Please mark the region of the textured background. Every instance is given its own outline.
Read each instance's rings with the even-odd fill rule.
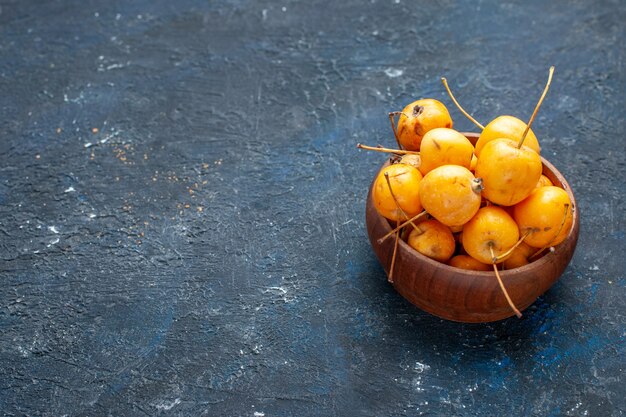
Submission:
[[[2,1],[0,7],[0,407],[4,415],[236,415],[240,416],[335,415],[450,415],[619,416],[626,410],[624,377],[625,295],[624,285],[625,71],[626,5],[622,1],[487,2],[378,0],[312,1],[37,1]],[[364,227],[364,201],[369,183],[384,156],[355,150],[356,142],[393,144],[386,114],[420,97],[440,98],[450,107],[457,129],[472,130],[446,96],[438,78],[447,76],[460,101],[484,124],[501,113],[528,118],[541,91],[550,65],[557,66],[553,86],[533,127],[546,155],[569,180],[576,194],[582,216],[579,248],[563,278],[519,319],[486,325],[464,325],[440,320],[414,308],[394,292],[371,251]]]

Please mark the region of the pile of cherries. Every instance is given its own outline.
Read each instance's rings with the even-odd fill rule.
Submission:
[[[401,111],[389,113],[398,149],[357,145],[361,148],[394,154],[389,164],[380,170],[373,184],[372,199],[378,213],[388,219],[395,228],[379,241],[395,236],[396,244],[388,279],[392,281],[398,239],[404,239],[414,249],[424,255],[457,268],[484,271],[493,269],[504,293],[516,314],[521,315],[508,296],[499,274],[498,269],[513,269],[529,263],[565,239],[569,234],[573,220],[573,206],[567,193],[543,175],[539,142],[530,127],[549,88],[554,70],[551,66],[548,81],[528,123],[509,115],[499,116],[485,126],[473,119],[458,103],[450,91],[446,79],[442,80],[451,98],[461,112],[482,130],[475,145],[464,135],[453,129],[453,122],[447,109],[441,102],[433,99],[421,99],[410,104]]]

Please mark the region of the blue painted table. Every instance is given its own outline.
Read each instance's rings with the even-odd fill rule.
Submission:
[[[626,410],[624,376],[624,260],[625,6],[623,2],[473,2],[343,1],[219,2],[144,0],[129,2],[3,0],[0,5],[0,409],[6,415],[144,415],[286,416],[290,415],[619,416]],[[464,106],[483,124],[501,113],[529,118],[551,64],[556,66],[555,81],[533,127],[546,155],[569,180],[577,197],[582,218],[578,250],[563,278],[519,319],[484,325],[465,325],[440,320],[414,308],[393,291],[370,249],[363,225],[366,190],[383,156],[355,150],[356,142],[393,145],[387,114],[422,96],[442,99],[450,108],[458,130],[471,130],[472,126],[454,109],[438,79],[446,75]]]

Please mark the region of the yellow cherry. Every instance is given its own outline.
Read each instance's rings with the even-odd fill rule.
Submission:
[[[418,224],[416,229],[411,230],[408,239],[408,243],[412,248],[426,256],[441,262],[445,262],[453,255],[455,248],[455,241],[450,229],[436,220],[432,219]]]
[[[573,207],[567,192],[561,188],[554,186],[545,186],[536,189],[524,200],[516,205],[513,210],[513,216],[522,234],[530,232],[524,241],[529,245],[536,248],[559,245],[569,234],[573,221]]]
[[[494,258],[506,252],[516,244],[519,238],[519,230],[517,225],[513,219],[502,208],[495,206],[488,206],[480,209],[472,219],[464,226],[462,242],[463,247],[468,254],[480,262],[487,264],[491,264]]]
[[[445,128],[436,128],[427,132],[424,136],[421,143],[420,152],[421,164],[419,168],[421,173],[425,175],[433,169],[443,165],[459,165],[469,169],[471,164],[474,148],[470,141],[462,134],[453,129]]]
[[[382,169],[377,176],[372,189],[372,197],[376,210],[384,217],[390,220],[399,221],[403,221],[421,212],[422,208],[419,198],[419,185],[422,179],[422,176],[418,169],[410,165],[404,164],[393,164]]]
[[[512,269],[520,267],[530,263],[529,259],[532,254],[535,253],[536,249],[523,242],[513,250],[510,256],[509,256],[503,261],[503,265],[505,269]]]
[[[492,266],[482,263],[468,255],[457,255],[448,260],[448,265],[458,268],[467,270],[484,271],[490,271]]]
[[[483,147],[492,140],[503,138],[512,140],[517,143],[520,141],[527,126],[525,122],[515,117],[507,115],[503,115],[498,117],[486,125],[475,145],[475,154],[480,158]],[[535,151],[538,155],[540,152],[540,147],[537,139],[532,130],[529,130],[525,139],[524,144]]]
[[[448,226],[459,226],[464,224],[474,216],[480,207],[481,199],[482,181],[476,178],[467,168],[456,165],[444,165],[434,169],[424,176],[420,184],[419,196],[422,206],[431,216]]]
[[[536,188],[547,186],[552,186],[553,184],[550,179],[546,176],[542,174],[538,182],[537,183]]]
[[[429,130],[440,127],[452,128],[453,124],[452,120],[446,107],[440,101],[433,99],[420,99],[406,106],[401,113],[398,121],[397,132],[397,137],[399,144],[408,150],[418,151],[423,137]]]
[[[475,172],[476,166],[478,159],[474,153],[472,156],[472,158],[470,164],[470,168],[469,166],[470,171]]]
[[[538,153],[525,146],[517,147],[517,143],[508,139],[497,139],[487,143],[482,150],[477,162],[475,173],[476,177],[482,178],[484,187],[483,194],[487,199],[493,203],[505,206],[511,206],[526,198],[535,187],[542,173],[542,163]]]
[[[463,229],[463,225],[457,225],[455,226],[449,226],[449,227],[453,234],[459,233],[459,234],[461,233]]]
[[[413,166],[419,169],[419,168],[421,164],[421,160],[420,155],[412,154],[405,154],[400,158],[399,163],[401,163]]]

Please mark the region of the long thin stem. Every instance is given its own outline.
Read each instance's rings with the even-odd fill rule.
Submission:
[[[412,151],[396,149],[387,148],[380,146],[374,147],[358,143],[357,148],[385,153],[390,153],[400,155],[419,155],[419,152],[415,151]]]
[[[383,242],[389,237],[399,230],[403,228],[410,223],[409,222],[408,220],[407,222],[403,223],[392,230],[382,237],[377,240],[379,244]],[[425,210],[420,213],[414,216],[410,219],[409,220],[411,221],[415,221],[421,217],[428,214]]]
[[[548,80],[545,86],[542,94],[535,108],[519,142],[517,148],[519,149],[523,144],[533,122],[544,99],[549,89],[554,71],[555,67],[551,66],[549,70],[549,75]]]
[[[404,217],[405,220],[413,226],[415,230],[419,230],[412,220],[410,220],[408,216],[404,210],[403,210],[398,201],[392,188],[388,172],[385,172],[384,175],[391,195],[398,209]]]
[[[389,117],[393,133],[396,141],[399,148],[402,149],[402,145],[401,144],[398,136],[394,118],[397,115],[401,115],[405,113],[399,111],[389,112]],[[407,117],[406,114],[405,117]]]
[[[500,287],[508,303],[518,318],[522,318],[522,314],[516,307],[510,297],[504,285],[499,273],[496,263],[493,263],[492,265],[498,281]],[[492,258],[496,258],[493,250],[493,245],[489,246]]]
[[[400,232],[398,229],[395,237],[394,248],[392,256],[392,260],[388,277],[388,281],[393,284],[393,276],[398,247]],[[385,171],[384,175],[391,195],[397,208],[401,212],[405,219],[408,219],[408,215],[406,213],[402,208],[399,203],[393,191],[391,183],[389,178],[389,174]],[[414,223],[409,220],[409,221],[417,231],[418,230]],[[400,220],[396,220],[396,226],[400,225]]]
[[[446,77],[442,77],[441,80],[444,85],[446,89],[448,94],[454,103],[461,112],[464,115],[471,121],[479,128],[484,131],[484,126],[477,121],[462,108],[455,98],[450,89],[448,85]]]
[[[492,263],[497,263],[507,258],[525,239],[531,232],[531,230],[528,230],[516,243],[515,245],[505,252],[492,259]]]
[[[400,233],[399,230],[396,234],[393,253],[392,255],[392,259],[388,276],[388,282],[393,283],[393,276],[395,265],[398,247],[399,241],[399,237]],[[399,221],[396,221],[396,227],[399,223]]]

